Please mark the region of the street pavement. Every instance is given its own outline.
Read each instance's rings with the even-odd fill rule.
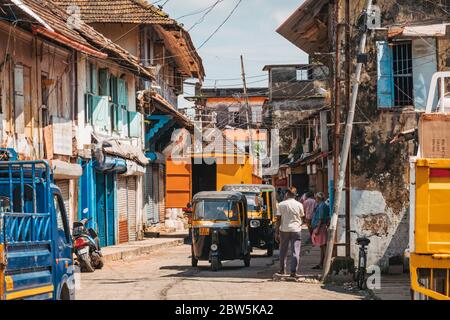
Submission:
[[[98,270],[90,274],[84,272],[81,276],[81,288],[77,289],[76,298],[82,300],[211,300],[325,300],[360,300],[366,297],[360,292],[346,290],[341,286],[324,285],[318,282],[307,279],[303,282],[283,281],[273,281],[273,275],[278,269],[278,252],[276,251],[274,257],[266,257],[264,251],[255,250],[251,262],[251,267],[245,269],[243,261],[235,261],[223,262],[223,268],[218,272],[212,272],[208,262],[200,261],[198,269],[191,267],[190,252],[190,245],[181,245],[173,248],[159,250],[147,255],[130,260],[108,262],[102,270]],[[317,252],[304,253],[302,274],[308,277],[315,275],[308,269],[317,261]]]

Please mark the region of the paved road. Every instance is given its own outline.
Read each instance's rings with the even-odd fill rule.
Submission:
[[[77,292],[76,299],[112,300],[116,299],[159,300],[197,299],[202,300],[214,299],[223,300],[234,300],[248,299],[253,300],[272,299],[317,300],[323,299],[342,300],[364,299],[362,295],[336,287],[325,287],[318,283],[302,283],[282,281],[273,281],[272,276],[277,270],[277,256],[270,258],[264,256],[264,251],[256,251],[252,259],[250,268],[244,268],[242,261],[223,262],[223,270],[211,273],[208,262],[200,262],[198,268],[191,268],[190,263],[190,246],[184,245],[173,248],[160,250],[148,256],[144,256],[132,261],[121,261],[108,263],[103,269],[91,274],[82,274],[81,287]]]

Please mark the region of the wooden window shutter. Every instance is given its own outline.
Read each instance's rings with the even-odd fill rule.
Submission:
[[[378,70],[377,87],[377,94],[378,108],[392,108],[394,105],[394,87],[393,64],[393,53],[392,49],[387,41],[377,41],[377,66]]]
[[[14,124],[15,132],[21,134],[25,133],[25,125],[24,106],[25,102],[24,95],[24,69],[23,65],[15,65],[14,68]]]
[[[110,78],[109,71],[107,68],[103,68],[99,70],[99,82],[98,80],[99,86],[99,95],[102,96],[110,96]]]

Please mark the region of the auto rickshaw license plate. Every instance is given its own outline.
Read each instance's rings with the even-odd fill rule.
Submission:
[[[208,228],[200,228],[199,230],[199,234],[205,236],[209,235],[210,233],[210,229]]]

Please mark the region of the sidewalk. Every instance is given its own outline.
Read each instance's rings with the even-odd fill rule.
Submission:
[[[105,262],[107,262],[130,259],[153,252],[160,249],[173,247],[181,245],[184,243],[184,239],[188,236],[187,232],[185,233],[161,234],[160,238],[152,238],[134,242],[112,246],[102,248],[102,252],[104,257]]]

